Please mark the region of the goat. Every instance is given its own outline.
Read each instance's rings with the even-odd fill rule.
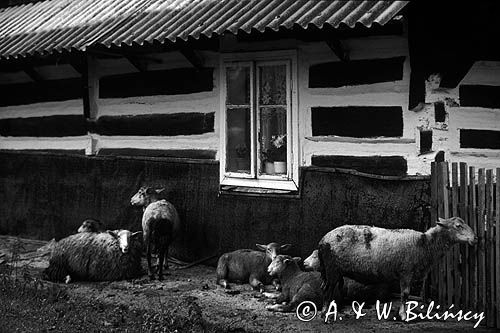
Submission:
[[[52,281],[89,280],[92,281],[109,281],[127,279],[133,278],[139,276],[142,272],[140,253],[140,246],[133,241],[140,232],[131,233],[129,230],[117,230],[119,231],[95,232],[83,232],[71,235],[58,241],[55,245],[49,262],[49,266],[45,269],[44,274],[46,278]]]
[[[163,280],[163,269],[164,261],[168,256],[168,248],[172,241],[178,236],[180,229],[180,221],[178,213],[174,205],[164,199],[160,200],[159,195],[164,189],[156,190],[149,187],[141,187],[137,193],[131,199],[131,205],[143,207],[142,225],[144,246],[146,247],[146,253],[148,268],[148,273],[151,280],[155,279],[151,263],[151,256],[152,252],[158,252],[158,279]],[[165,264],[165,268],[168,269],[168,260]]]
[[[93,219],[86,219],[78,229],[77,231],[78,233],[85,232],[104,232],[103,225],[99,220]]]
[[[251,286],[255,289],[259,289],[261,292],[264,291],[264,284],[274,283],[276,289],[279,289],[279,284],[276,280],[272,281],[271,277],[267,274],[267,267],[276,256],[280,253],[288,250],[292,244],[281,245],[273,242],[266,245],[255,244],[262,251],[258,251],[247,249],[242,249],[223,254],[218,261],[216,272],[217,278],[216,283],[222,286],[226,289],[230,288],[228,281],[235,282],[241,282],[248,281]]]
[[[478,241],[471,228],[459,217],[453,217],[448,219],[439,219],[437,225],[423,232],[407,229],[397,229],[393,230],[362,225],[347,225],[336,228],[325,235],[319,243],[318,251],[321,269],[321,275],[325,284],[325,297],[324,310],[332,300],[335,286],[342,291],[343,283],[343,275],[367,284],[381,282],[388,282],[399,281],[401,292],[401,306],[399,310],[399,314],[402,320],[406,319],[405,307],[410,291],[412,281],[424,281],[433,264],[440,260],[455,243],[467,243],[472,246]]]
[[[382,301],[389,300],[391,296],[391,289],[389,284],[382,283],[366,285],[344,276],[344,283],[342,292],[345,298],[352,301],[366,301],[373,304],[376,300]],[[304,267],[306,271],[314,271],[321,272],[321,267],[317,248],[303,262]]]
[[[316,272],[307,272],[301,271],[297,261],[301,261],[299,257],[294,258],[286,255],[277,255],[268,267],[268,272],[271,276],[275,276],[280,279],[282,286],[282,292],[276,296],[276,294],[264,293],[265,297],[274,298],[276,304],[265,306],[269,311],[289,312],[294,311],[299,304],[305,301],[313,302],[319,308],[323,302],[323,292],[321,286],[322,282],[320,273]]]

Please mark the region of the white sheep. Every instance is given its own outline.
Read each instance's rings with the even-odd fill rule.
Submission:
[[[140,245],[134,241],[139,232],[132,233],[127,230],[116,230],[118,231],[96,232],[83,232],[72,235],[62,239],[55,244],[49,263],[48,267],[44,272],[47,279],[55,282],[75,280],[104,281],[108,281],[128,279],[136,277],[142,274]]]
[[[325,284],[325,296],[324,311],[333,299],[333,295],[336,285],[340,291],[343,286],[343,275],[363,283],[368,284],[399,281],[401,290],[401,306],[399,310],[399,314],[402,320],[406,319],[405,307],[410,291],[410,286],[413,281],[423,281],[433,265],[443,257],[448,249],[457,243],[475,244],[477,239],[473,231],[461,218],[454,217],[447,219],[439,219],[437,225],[424,232],[406,229],[396,229],[392,230],[362,225],[346,225],[336,228],[325,235],[319,243],[318,250],[321,268],[321,274]]]
[[[151,280],[155,278],[151,263],[151,252],[158,252],[158,279],[163,280],[163,267],[164,261],[168,256],[168,248],[171,243],[178,235],[180,231],[180,221],[178,213],[175,207],[168,201],[159,199],[159,195],[164,189],[157,190],[147,187],[141,187],[137,193],[131,199],[131,205],[143,207],[142,225],[144,246],[146,247],[146,252],[148,268],[148,273]],[[168,269],[168,260],[165,264],[165,268]]]

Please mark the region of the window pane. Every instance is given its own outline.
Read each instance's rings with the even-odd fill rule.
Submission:
[[[250,133],[251,129],[250,120],[250,108],[248,107],[232,108],[228,107],[226,116],[227,122],[226,170],[230,172],[246,173],[250,173],[250,154],[251,150],[250,141],[251,136]]]
[[[227,67],[226,71],[227,93],[226,105],[250,105],[250,67],[236,67]]]
[[[260,173],[269,175],[280,174],[286,174],[287,156],[287,135],[286,128],[287,124],[286,117],[287,114],[286,107],[259,107],[260,117],[260,128],[259,139],[261,155],[261,164]]]
[[[286,65],[275,65],[273,66],[263,66],[259,67],[259,105],[286,105]]]

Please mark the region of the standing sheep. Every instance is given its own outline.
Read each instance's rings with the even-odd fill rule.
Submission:
[[[383,301],[390,299],[391,295],[391,290],[390,285],[386,283],[382,283],[365,285],[347,277],[344,277],[344,283],[342,293],[347,300],[354,301],[366,301],[372,303],[376,301],[376,300]],[[309,257],[304,260],[303,264],[306,271],[314,271],[321,272],[321,267],[318,254],[318,250],[314,250]]]
[[[343,275],[367,284],[381,282],[390,282],[399,281],[401,290],[401,305],[399,313],[402,320],[406,319],[405,305],[410,292],[410,286],[413,281],[423,281],[433,265],[445,255],[447,250],[457,243],[475,244],[477,240],[473,231],[461,218],[453,217],[448,219],[439,219],[436,226],[429,229],[424,233],[408,229],[397,229],[393,230],[361,225],[347,225],[336,228],[325,235],[319,243],[319,255],[322,277],[325,283],[325,307],[332,301],[334,289],[338,286],[338,290],[342,290],[343,282]]]
[[[217,276],[216,283],[227,289],[231,288],[228,282],[241,282],[248,281],[253,288],[258,289],[262,292],[264,289],[264,284],[270,283],[272,279],[267,272],[267,268],[273,259],[279,254],[290,249],[290,244],[281,245],[273,242],[266,245],[255,244],[262,251],[258,251],[247,249],[242,249],[223,254],[219,259],[216,272]],[[276,281],[272,281],[276,288],[279,289],[279,283]]]
[[[62,239],[55,244],[49,263],[48,268],[44,271],[46,278],[52,281],[87,280],[94,281],[110,281],[134,278],[138,276],[142,273],[140,253],[140,246],[133,241],[140,232],[131,233],[129,230],[119,230],[96,233],[92,232],[83,232],[72,235]]]
[[[308,301],[312,302],[319,308],[323,302],[323,292],[321,286],[322,282],[320,274],[316,272],[302,272],[297,262],[301,259],[285,255],[277,255],[272,261],[267,270],[271,276],[275,276],[279,278],[282,284],[282,292],[276,297],[274,305],[269,305],[265,308],[271,311],[288,312],[294,311],[301,302]],[[265,293],[265,296],[275,298],[273,294]]]
[[[168,248],[171,243],[177,236],[180,230],[180,220],[176,208],[168,201],[159,199],[159,195],[164,189],[157,190],[147,187],[141,187],[137,193],[131,199],[131,205],[143,207],[142,227],[143,231],[143,239],[146,250],[148,269],[148,273],[151,280],[155,279],[151,263],[151,252],[158,252],[158,279],[163,280],[163,269],[164,261],[168,256]],[[168,260],[165,264],[168,270]]]

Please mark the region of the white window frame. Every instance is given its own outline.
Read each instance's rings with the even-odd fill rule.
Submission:
[[[220,100],[220,185],[253,187],[294,191],[298,189],[299,167],[299,144],[297,80],[297,50],[282,50],[284,51],[253,52],[222,54],[220,60],[220,85],[221,89]],[[256,176],[259,172],[260,164],[259,147],[256,136],[258,132],[258,99],[257,70],[259,65],[278,64],[287,63],[287,88],[288,92],[287,109],[287,175],[262,175]],[[250,159],[258,163],[251,163],[251,170],[250,174],[226,172],[226,146],[227,142],[226,105],[226,68],[232,63],[242,64],[246,63],[251,65],[252,84],[250,93],[251,99],[251,156],[256,156],[256,160]]]

